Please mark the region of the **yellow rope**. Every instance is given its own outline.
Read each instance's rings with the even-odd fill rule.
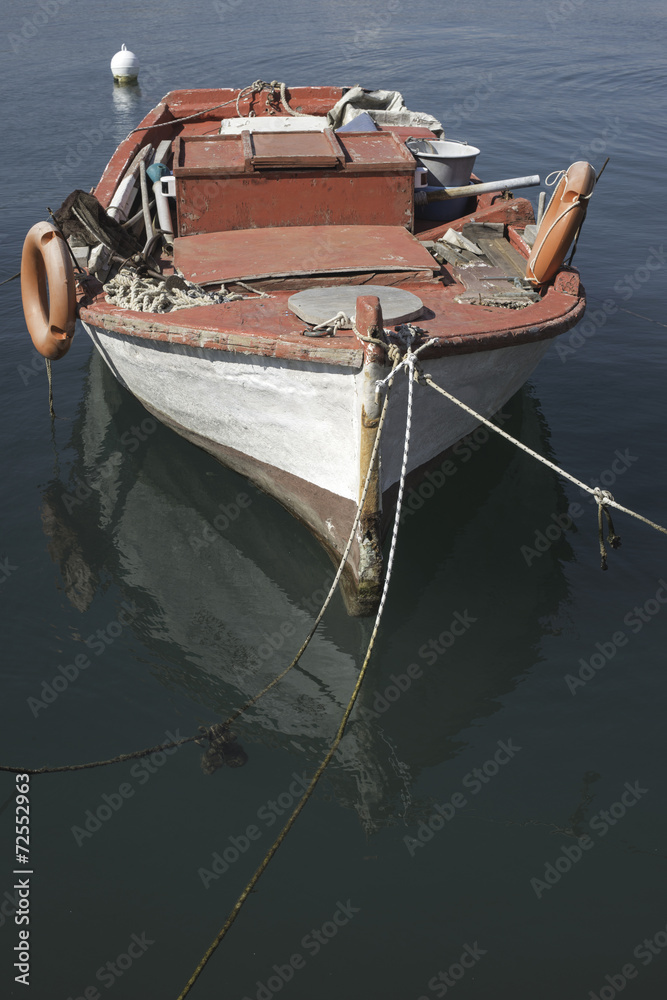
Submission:
[[[49,358],[45,358],[46,368],[48,380],[49,394],[49,407],[52,420],[56,418],[56,414],[54,408],[52,373],[51,362]]]
[[[338,749],[363,683],[383,612],[390,580],[396,544],[405,479],[411,427],[413,383],[413,363],[408,368],[409,373],[408,404],[404,450],[392,537],[383,589],[375,622],[366,653],[358,678],[334,739],[327,753],[318,767],[304,794],[286,823],[239,897],[224,925],[202,958],[177,1000],[184,1000],[206,965],[234,923],[245,902],[281,845],[308,801],[321,777]],[[381,426],[387,410],[388,392],[384,402],[375,445],[379,442]],[[374,447],[368,470],[372,469],[376,448]],[[363,497],[359,505],[359,512],[363,505]],[[389,380],[388,389],[393,383]],[[367,486],[370,479],[367,475]]]

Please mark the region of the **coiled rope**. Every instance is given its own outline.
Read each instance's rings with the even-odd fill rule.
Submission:
[[[236,103],[237,116],[241,117],[239,109],[239,103],[243,95],[255,92],[260,92],[264,89],[280,89],[281,100],[285,109],[291,114],[299,117],[302,113],[291,109],[287,104],[285,92],[286,88],[285,84],[275,81],[269,84],[259,80],[240,91],[238,96],[222,103],[202,109],[190,115],[175,119],[161,124],[171,126],[193,120],[211,112]],[[145,131],[160,127],[154,123],[146,126],[137,126],[129,132],[128,136],[139,131]]]
[[[207,292],[199,286],[184,279],[178,279],[178,285],[169,283],[169,279],[158,279],[142,277],[136,272],[124,269],[104,285],[107,302],[119,307],[136,311],[158,313],[173,312],[181,309],[210,304],[219,304],[242,296],[230,296],[223,290],[219,293]]]
[[[320,779],[336,752],[343,738],[347,724],[363,684],[384,609],[393,567],[407,468],[412,418],[414,371],[416,355],[408,346],[406,365],[408,373],[408,393],[404,447],[390,548],[388,556],[383,588],[373,628],[363,663],[356,683],[336,734],[327,753],[318,767],[301,799],[250,880],[238,898],[227,920],[207,950],[184,989],[179,995],[178,1000],[184,1000],[206,965],[236,920],[245,902],[281,845],[314,791]],[[382,410],[381,421],[375,441],[377,447],[379,442],[381,426],[387,409],[388,393],[399,368],[395,361],[392,371],[382,383],[387,390]],[[374,447],[368,470],[372,469],[376,448]],[[366,485],[371,481],[368,475]],[[360,502],[359,515],[362,506]]]
[[[288,105],[286,93],[287,88],[285,83],[275,80],[269,83],[259,79],[249,86],[240,91],[236,99],[236,106],[237,116],[241,118],[240,107],[240,102],[244,97],[267,90],[274,96],[278,90],[281,104],[286,112],[292,116],[307,116],[307,114],[293,109]],[[267,98],[267,109],[272,113],[268,103],[271,98]]]

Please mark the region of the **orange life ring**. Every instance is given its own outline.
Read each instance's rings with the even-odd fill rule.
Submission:
[[[535,285],[540,285],[549,281],[562,265],[569,247],[585,216],[587,205],[595,184],[596,174],[594,169],[587,161],[577,161],[564,173],[557,185],[542,220],[527,264],[526,277]]]
[[[56,360],[64,356],[69,349],[74,334],[76,317],[76,302],[74,270],[71,258],[63,236],[55,226],[48,222],[39,222],[30,229],[24,241],[21,266],[21,285],[23,309],[27,327],[36,349],[46,358]]]

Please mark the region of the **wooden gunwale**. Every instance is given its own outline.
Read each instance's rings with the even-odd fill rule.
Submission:
[[[92,303],[81,303],[78,316],[86,322],[123,335],[170,344],[272,357],[359,368],[363,362],[363,347],[351,331],[339,331],[335,337],[310,339],[301,335],[305,325],[286,308],[290,292],[273,292],[270,299],[253,298],[221,305],[205,306],[159,315],[120,309],[107,303],[102,296]],[[405,284],[401,286],[421,297],[426,309],[425,317],[414,322],[430,336],[439,338],[439,343],[422,354],[426,358],[484,351],[552,338],[568,330],[578,322],[584,311],[583,295],[559,289],[557,281],[537,304],[516,310],[458,304],[453,301],[453,294],[461,289],[458,283],[445,289],[425,283]],[[364,285],[359,285],[359,294],[364,295]]]

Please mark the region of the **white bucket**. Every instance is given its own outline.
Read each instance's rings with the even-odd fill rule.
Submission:
[[[408,147],[422,167],[428,170],[427,185],[437,187],[457,187],[469,184],[476,157],[481,153],[478,148],[456,140],[430,140],[415,138],[408,141]],[[455,219],[465,212],[467,199],[461,198],[448,201],[434,201],[420,209],[421,218],[449,221]]]

